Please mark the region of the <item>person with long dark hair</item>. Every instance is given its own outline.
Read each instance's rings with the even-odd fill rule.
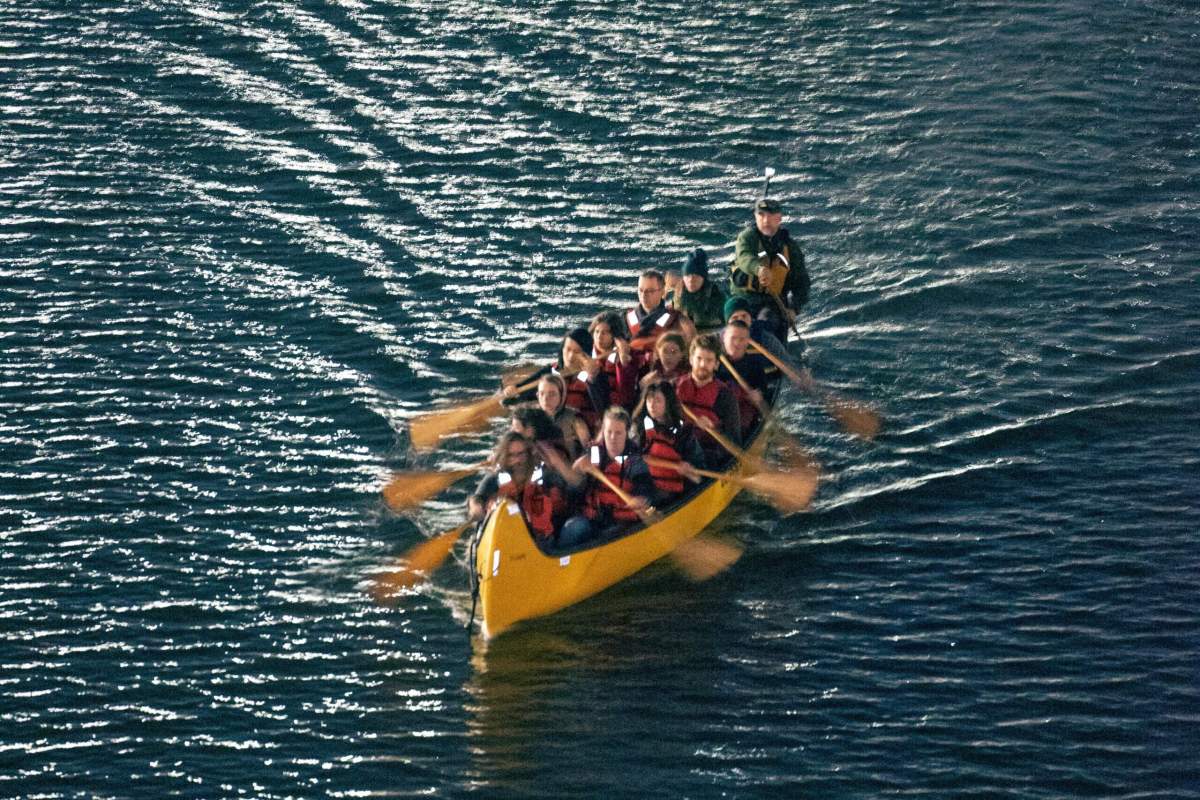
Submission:
[[[654,501],[656,506],[668,505],[682,495],[687,487],[685,479],[697,484],[701,478],[694,470],[705,468],[705,457],[690,423],[686,420],[673,385],[665,380],[648,384],[638,405],[643,409],[635,426],[639,433],[642,455],[646,459],[656,490]],[[670,466],[661,462],[669,462],[677,466]]]
[[[537,545],[545,550],[552,547],[556,530],[571,511],[575,484],[582,486],[582,477],[572,469],[550,448],[544,448],[559,465],[553,469],[546,469],[538,458],[534,443],[518,433],[510,431],[502,435],[496,446],[493,457],[494,469],[485,475],[468,501],[468,514],[471,519],[482,520],[500,498],[512,499],[520,508]]]

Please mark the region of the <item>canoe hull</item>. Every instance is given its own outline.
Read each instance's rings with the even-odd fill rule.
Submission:
[[[655,523],[619,539],[568,554],[548,555],[536,547],[517,506],[508,500],[498,503],[483,525],[471,551],[482,616],[482,633],[485,638],[495,637],[521,621],[551,614],[599,593],[673,551],[681,543],[696,536],[720,514],[740,492],[740,485],[719,479],[709,483],[696,494]],[[761,435],[751,452],[761,452],[764,444]]]

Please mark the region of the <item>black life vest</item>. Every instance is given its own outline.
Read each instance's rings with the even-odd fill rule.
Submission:
[[[746,391],[723,363],[717,370],[717,378],[726,382],[734,393],[738,405],[743,434],[749,430],[757,420],[759,410]],[[760,359],[748,354],[737,362],[732,362],[734,367],[751,388],[765,393],[768,380]]]

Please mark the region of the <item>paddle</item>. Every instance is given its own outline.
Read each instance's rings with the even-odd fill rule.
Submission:
[[[766,470],[750,475],[744,475],[693,468],[697,475],[736,484],[761,496],[786,515],[805,510],[810,504],[816,490],[819,476],[814,470],[804,474],[796,474],[774,470]],[[645,462],[650,465],[682,472],[684,468],[680,462],[644,455]]]
[[[781,316],[788,321],[791,329],[797,340],[803,340],[795,321],[795,314],[788,309],[779,295],[768,292],[767,294],[773,299]]]
[[[644,524],[651,524],[662,518],[656,510],[640,507],[636,504],[634,498],[622,489],[605,474],[593,464],[588,463],[584,469],[587,473],[603,483],[615,494],[632,510],[637,514]]]
[[[441,438],[458,433],[481,430],[487,426],[488,420],[500,412],[505,395],[502,391],[481,399],[416,416],[410,423],[409,429],[412,446],[417,449],[428,449],[437,443]],[[518,394],[536,386],[538,381],[531,381],[516,387],[514,392]]]
[[[544,369],[540,364],[532,363],[524,363],[516,366],[506,368],[502,371],[501,378],[501,383],[503,387],[515,386],[525,383],[531,379],[533,375]]]
[[[761,415],[765,418],[769,412],[769,408],[761,396],[761,392],[756,395],[754,390],[735,367],[725,354],[721,354],[719,357],[721,363],[733,377],[759,411]]]
[[[799,442],[795,437],[785,431],[780,431],[776,435],[784,441],[791,452],[790,460],[792,468],[811,472],[814,476],[819,473],[819,468],[815,459]],[[720,357],[721,362],[747,393],[749,395],[751,389],[748,384],[723,353]],[[765,422],[769,419],[768,414],[770,409],[763,400],[756,404]]]
[[[399,591],[419,583],[429,577],[436,569],[442,565],[463,533],[475,523],[471,520],[467,520],[457,527],[418,544],[399,559],[397,568],[375,578],[371,591],[373,597],[381,603],[391,599]]]
[[[707,580],[726,569],[738,560],[743,552],[740,546],[727,542],[710,538],[697,536],[680,543],[669,555],[688,578],[696,582]],[[661,515],[656,511],[636,508],[633,499],[594,465],[588,464],[587,471],[607,486],[648,525],[661,520]]]
[[[680,543],[670,554],[674,562],[687,577],[695,582],[702,582],[722,572],[738,560],[744,552],[740,545],[709,536],[697,535]]]
[[[488,465],[489,461],[485,460],[466,468],[455,470],[443,470],[396,472],[383,490],[384,500],[393,511],[402,512],[420,504],[454,484]]]
[[[730,441],[718,431],[707,426],[687,405],[681,404],[681,410],[691,419],[695,425],[708,434],[736,459],[744,469],[752,473],[761,470],[763,465],[760,459],[750,455]]]
[[[784,304],[781,297],[773,292],[768,291],[764,293],[773,299],[782,317],[787,320],[790,325],[793,332],[798,339],[802,338],[795,323],[794,315],[790,312]],[[765,180],[761,197],[765,200],[768,196],[768,192],[771,179],[775,174],[775,169],[767,166],[764,170]],[[768,258],[768,263],[772,260]]]
[[[827,413],[836,420],[845,431],[870,442],[879,431],[883,424],[880,415],[865,405],[839,394],[815,381],[810,374],[801,373],[752,339],[749,344],[758,352],[769,360],[785,374],[797,387],[819,399],[823,404]]]

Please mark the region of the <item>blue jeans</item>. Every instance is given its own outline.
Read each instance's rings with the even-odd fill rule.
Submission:
[[[571,549],[591,539],[594,535],[592,523],[586,516],[577,515],[568,519],[563,525],[558,535],[558,547],[565,549]]]

